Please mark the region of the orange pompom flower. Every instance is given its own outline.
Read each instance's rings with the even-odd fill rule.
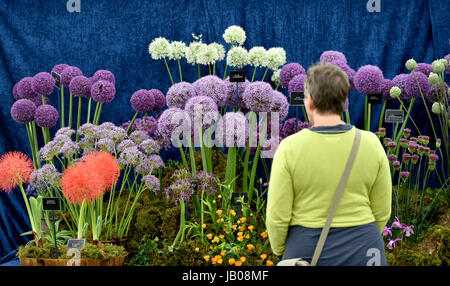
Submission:
[[[89,154],[83,157],[84,162],[86,165],[86,169],[88,166],[92,167],[94,172],[97,172],[102,175],[104,180],[105,186],[107,191],[111,189],[116,183],[120,175],[120,166],[115,157],[108,153],[103,151],[96,151]]]
[[[271,260],[267,260],[266,263],[267,266],[273,266],[274,264]]]
[[[74,164],[65,170],[61,179],[61,185],[63,194],[68,200],[70,202],[75,205],[81,205],[84,200],[89,203],[100,198],[103,193],[105,189],[105,184],[104,179],[98,172],[93,172],[91,167],[85,165],[83,161],[78,163]]]
[[[33,167],[33,163],[26,154],[19,152],[12,151],[5,154],[0,158],[0,190],[10,192],[16,187],[24,183],[28,183],[30,176],[34,169]]]

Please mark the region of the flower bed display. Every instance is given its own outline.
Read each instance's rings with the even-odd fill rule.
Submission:
[[[100,69],[88,78],[79,68],[62,64],[56,65],[51,73],[41,72],[32,77],[25,77],[13,87],[15,101],[11,108],[11,116],[16,122],[25,126],[31,149],[31,159],[23,153],[9,152],[0,158],[0,189],[7,192],[18,191],[22,193],[30,223],[33,240],[18,249],[21,265],[61,266],[74,259],[77,265],[119,266],[124,265],[200,265],[273,266],[277,261],[271,250],[265,226],[265,203],[269,180],[271,159],[278,145],[284,138],[310,126],[304,107],[290,107],[289,98],[293,92],[304,92],[305,68],[298,63],[286,63],[286,52],[281,48],[254,47],[247,51],[243,45],[246,39],[245,31],[237,26],[230,26],[222,35],[229,48],[217,43],[205,44],[198,36],[189,44],[158,37],[149,44],[151,59],[164,61],[172,86],[136,90],[129,101],[136,114],[120,126],[109,122],[101,122],[101,114],[115,98],[116,80],[112,72]],[[409,60],[405,65],[410,72],[387,80],[378,66],[364,65],[356,71],[349,67],[344,54],[336,51],[324,51],[319,60],[338,66],[347,74],[352,91],[341,116],[351,125],[350,112],[356,96],[365,96],[363,130],[374,131],[386,148],[386,155],[391,163],[393,183],[393,207],[392,217],[382,234],[385,238],[387,258],[391,264],[425,265],[449,265],[448,248],[449,220],[444,219],[450,199],[449,89],[443,75],[448,72],[448,59],[440,59],[430,65]],[[411,115],[416,101],[422,101],[432,128],[432,134],[422,134]],[[403,109],[406,115],[402,123],[391,124],[384,121],[385,111],[390,108]],[[42,209],[43,198],[59,198],[63,208],[53,214]],[[189,79],[182,75],[182,59],[196,68],[199,78]],[[239,83],[232,82],[229,71],[246,69],[252,76]],[[417,247],[423,241],[440,244],[433,254],[421,254]],[[381,114],[377,122],[372,116],[374,94],[381,99]],[[164,162],[160,156],[170,148],[178,148],[180,157]],[[60,85],[60,101],[58,109],[50,104],[54,87]],[[70,239],[85,239],[85,245],[76,250],[66,247]],[[441,187],[433,190],[429,187],[431,178],[438,181]],[[176,61],[178,77],[171,73],[171,60]],[[226,61],[223,74],[219,77],[219,64],[222,59]],[[258,68],[265,72],[261,79],[255,78]],[[208,75],[201,75],[201,66],[208,66]],[[82,114],[82,104],[87,100],[87,114]],[[298,116],[288,118],[290,108]],[[73,108],[73,97],[78,98],[78,105]],[[68,102],[70,114],[64,114]],[[269,71],[271,81],[265,83]],[[44,145],[37,144],[42,136]]]

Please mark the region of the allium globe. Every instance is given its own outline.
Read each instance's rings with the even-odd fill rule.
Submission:
[[[366,95],[375,94],[381,94],[381,84],[384,78],[382,72],[377,66],[367,65],[360,68],[357,72],[354,77],[354,84],[356,89],[361,93]]]
[[[334,60],[336,61],[332,61],[331,64],[338,66],[341,70],[345,72],[348,78],[350,86],[349,89],[352,90],[355,88],[354,83],[354,75],[357,73],[352,69],[344,62],[339,60]]]
[[[271,112],[278,112],[279,114],[279,120],[280,122],[284,120],[288,115],[289,109],[289,104],[286,97],[281,92],[273,90],[273,101],[272,108]]]
[[[194,129],[195,127],[199,128],[206,129],[215,123],[218,118],[219,113],[218,108],[216,104],[212,98],[205,96],[196,96],[189,99],[185,105],[185,109],[189,115],[191,119],[191,124],[194,124]]]
[[[36,108],[36,106],[31,100],[27,99],[19,99],[18,101],[14,102],[11,108],[11,112],[10,112],[13,119],[17,122],[21,124],[25,124],[33,121]]]
[[[190,123],[190,119],[188,113],[180,108],[173,107],[165,110],[160,116],[158,120],[158,130],[164,140],[170,142],[171,136],[176,127],[183,126],[183,128],[188,128],[189,132],[191,131]]]
[[[306,72],[304,68],[298,63],[290,63],[285,65],[284,65],[280,73],[280,81],[283,86],[284,87],[288,87],[289,83],[293,77],[294,77],[301,74],[306,74]]]
[[[103,80],[108,81],[115,85],[116,81],[114,74],[110,71],[106,70],[97,70],[91,78],[91,79],[93,83],[99,80]]]
[[[246,146],[248,140],[249,132],[249,124],[245,116],[240,112],[235,113],[233,112],[227,112],[219,121],[216,126],[215,135],[216,146],[237,147],[242,147]]]
[[[116,89],[114,85],[114,84],[104,80],[100,80],[92,84],[90,92],[93,100],[96,102],[105,103],[110,103],[114,98],[116,93]]]
[[[82,72],[78,67],[70,66],[64,69],[61,74],[61,82],[63,86],[68,87],[69,87],[71,81],[74,77],[79,76],[84,74]]]
[[[155,103],[154,104],[153,110],[158,111],[162,110],[165,106],[165,100],[166,102],[165,96],[160,90],[156,89],[150,89],[149,92],[153,95]]]
[[[421,72],[427,76],[429,76],[432,71],[433,73],[433,70],[431,64],[423,63],[418,63],[416,69],[415,67],[415,72]]]
[[[331,50],[329,51],[325,51],[321,54],[320,58],[320,62],[327,62],[331,63],[334,61],[340,61],[346,64],[347,64],[347,60],[344,54],[340,52]]]
[[[40,72],[33,77],[33,81],[32,88],[34,92],[40,95],[46,95],[51,94],[55,86],[55,80],[53,76],[49,73],[45,72]]]
[[[306,75],[304,74],[300,74],[291,79],[288,86],[289,97],[292,92],[304,92],[304,82]]]
[[[408,77],[408,74],[400,74],[396,76],[391,80],[395,83],[395,84],[401,91],[400,98],[405,101],[410,101],[411,99],[405,90],[406,85],[406,81]]]
[[[137,112],[143,113],[147,113],[151,112],[155,104],[155,99],[153,94],[149,91],[144,89],[139,89],[141,90],[136,91],[131,97],[130,101],[133,109]]]
[[[70,66],[67,64],[59,64],[55,65],[52,69],[52,72],[54,72],[60,75],[61,75],[64,69]]]
[[[388,79],[384,79],[381,84],[381,93],[383,98],[386,99],[392,99],[390,92],[391,88],[395,86],[395,84],[392,80]]]
[[[415,73],[410,73],[406,79],[405,86],[405,91],[407,95],[411,98],[415,97],[416,98],[420,98],[421,96],[421,91],[424,96],[425,96],[429,93],[432,87],[430,84],[426,75],[420,72],[413,72]]]
[[[249,84],[244,92],[243,98],[244,102],[249,109],[256,112],[267,112],[271,110],[273,101],[272,97],[273,91],[271,85],[265,82],[261,82],[257,81]]]
[[[70,83],[69,86],[70,91],[73,95],[88,98],[91,96],[90,92],[92,84],[92,80],[91,79],[81,75],[73,78]]]
[[[17,91],[17,97],[20,99],[31,99],[37,96],[39,96],[33,89],[33,83],[34,81],[32,77],[25,77],[18,82]]]
[[[226,98],[225,105],[229,107],[236,107],[236,83],[234,82],[230,82],[229,76],[225,79],[225,83],[227,87],[227,93]],[[246,108],[245,104],[243,100],[243,95],[246,88],[249,84],[250,82],[246,79],[245,78],[245,82],[239,82],[238,87],[238,108],[242,109]]]
[[[37,126],[45,128],[51,128],[57,124],[58,120],[58,111],[52,106],[47,104],[43,104],[36,108],[34,118],[35,121]]]
[[[181,82],[175,84],[171,86],[167,92],[166,97],[166,103],[169,108],[173,108],[174,107],[178,108],[183,109],[188,99],[197,95],[194,87],[192,84],[185,82]]]
[[[223,80],[216,76],[212,75],[208,75],[201,78],[194,82],[193,85],[198,96],[205,96],[209,97],[214,100],[218,107],[224,106],[227,99],[227,85]]]
[[[43,101],[42,96],[37,96],[30,100],[37,106],[35,107],[38,107],[43,104]],[[50,99],[46,96],[45,97],[45,104],[46,104],[50,105],[51,103]]]

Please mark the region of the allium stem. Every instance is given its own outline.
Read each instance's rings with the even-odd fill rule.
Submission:
[[[200,64],[197,64],[198,68],[198,79],[202,78],[201,77],[201,75]]]
[[[280,84],[279,82],[276,86],[275,90],[277,90],[279,88]]]
[[[368,97],[369,96],[365,95],[364,111],[364,129],[367,130],[368,130],[367,127],[367,111]]]
[[[215,75],[216,67],[216,62],[214,62],[213,67],[213,75]]]
[[[197,172],[196,171],[195,154],[194,153],[195,151],[194,142],[191,141],[189,147],[189,152],[191,165],[191,169],[193,176],[196,176]]]
[[[182,76],[182,72],[181,68],[180,59],[178,59],[178,65],[180,78],[180,82],[184,81],[183,80]]]
[[[255,65],[254,72],[253,73],[251,82],[255,81],[254,80],[257,68]]]
[[[64,113],[65,115],[64,108],[65,110],[64,103],[64,87],[65,86],[61,85],[61,128],[64,128],[65,120]]]
[[[208,64],[209,74],[210,76],[212,73],[211,66],[212,65]]]
[[[79,140],[79,133],[78,131],[80,127],[81,114],[82,104],[82,98],[83,97],[79,96],[78,108],[77,119],[76,136],[76,142],[80,141]]]
[[[367,109],[368,107],[367,112],[368,116],[367,117],[367,130],[370,131],[371,125],[371,103],[368,103]]]
[[[37,160],[36,156],[37,154],[35,152],[33,138],[31,128],[31,124],[29,123],[27,123],[25,124],[28,136],[30,147],[32,154],[33,164],[35,169],[37,169]]]
[[[127,134],[130,134],[130,131],[139,113],[140,112],[136,112],[129,125],[126,131]]]
[[[32,128],[33,138],[35,153],[37,155],[39,150],[38,145],[37,134],[36,129],[36,125],[34,121],[32,121]],[[39,169],[41,166],[40,160],[37,156],[37,165]]]
[[[70,91],[69,100],[69,118],[68,127],[71,128],[72,126],[72,122],[73,106],[73,95]]]
[[[269,69],[269,67],[267,67],[265,72],[261,81],[264,81],[265,78]]]
[[[387,100],[385,98],[383,101],[382,109],[380,114],[378,128],[381,128],[383,123],[384,117],[384,115],[386,107]]]
[[[164,60],[164,62],[168,72],[171,82],[172,85],[174,85],[174,83],[170,70],[165,57],[163,58]]]
[[[225,80],[227,75],[227,73],[228,65],[226,64],[224,73],[223,80]]]
[[[97,125],[99,124],[101,112],[102,111],[103,103],[100,103],[98,112],[97,113],[97,114],[94,124]]]
[[[89,97],[88,106],[87,116],[87,120],[86,123],[90,123],[90,117],[91,109],[92,101],[92,97]]]

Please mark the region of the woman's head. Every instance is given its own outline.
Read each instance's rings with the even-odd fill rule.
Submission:
[[[308,113],[308,117],[316,115],[320,116],[325,115],[341,115],[345,107],[345,103],[348,95],[350,85],[347,75],[337,66],[327,63],[319,63],[308,68],[306,79],[305,77],[305,107]]]

